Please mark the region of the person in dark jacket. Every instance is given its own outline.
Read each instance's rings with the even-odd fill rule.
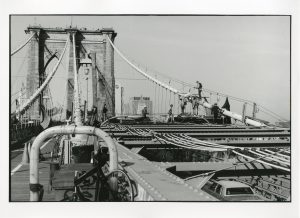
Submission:
[[[202,95],[201,97],[202,89],[202,85],[199,81],[195,82],[197,83],[197,87],[196,87],[198,91],[198,94],[201,101]]]
[[[107,120],[107,112],[108,110],[105,103],[102,110],[102,116],[103,122]]]
[[[93,106],[91,113],[91,115],[89,125],[92,126],[97,126],[98,125],[97,114],[97,107]]]
[[[217,123],[217,119],[219,114],[219,108],[216,102],[212,107],[211,110],[213,114],[214,118],[214,123]]]
[[[148,107],[144,107],[142,111],[142,116],[144,119],[147,118],[147,113],[148,115],[147,108]]]
[[[185,98],[181,98],[181,106],[180,104],[181,108],[181,114],[184,114],[185,113],[185,109],[187,104],[187,99]]]

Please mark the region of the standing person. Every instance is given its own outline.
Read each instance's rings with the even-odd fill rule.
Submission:
[[[108,110],[105,103],[102,110],[102,116],[103,122],[107,120],[107,112]]]
[[[143,118],[147,118],[148,111],[147,113],[147,107],[144,107],[142,111],[142,114]]]
[[[181,114],[184,114],[184,107],[183,100],[184,99],[180,98],[181,104],[180,102]]]
[[[181,101],[181,114],[184,114],[186,105],[187,105],[187,99],[186,98],[182,98]]]
[[[193,115],[196,115],[196,98],[194,95],[192,98],[192,105],[193,111]]]
[[[97,118],[97,107],[93,106],[91,113],[91,115],[89,125],[92,126],[97,126],[98,123]]]
[[[214,117],[214,123],[217,123],[217,120],[219,112],[219,108],[216,102],[211,109],[212,112]]]
[[[196,115],[198,115],[199,101],[200,100],[196,97],[195,96],[194,109],[196,113]]]
[[[196,81],[197,85],[197,87],[196,87],[198,91],[198,94],[201,101],[202,96],[201,98],[202,88],[202,84],[198,81]]]
[[[174,116],[172,111],[173,105],[172,103],[170,106],[169,112],[168,110],[169,119],[168,117],[168,122],[174,123]]]

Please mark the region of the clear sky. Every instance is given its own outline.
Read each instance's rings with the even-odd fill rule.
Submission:
[[[115,40],[116,46],[130,59],[145,67],[150,75],[155,75],[154,70],[189,83],[195,83],[196,79],[202,83],[203,87],[233,96],[250,100],[262,105],[289,120],[290,112],[290,22],[288,16],[87,16],[53,16],[49,17],[41,16],[18,16],[12,17],[11,30],[11,44],[12,50],[25,41],[27,37],[24,31],[28,25],[39,24],[46,27],[65,27],[70,25],[95,29],[106,27],[112,27],[118,34]],[[119,56],[115,53],[115,74],[125,88],[125,101],[130,97],[143,95],[154,98],[154,92],[153,85],[143,80],[128,80],[133,78],[142,79],[140,75],[129,67]],[[26,57],[26,48],[18,54],[12,57],[12,94],[18,91],[26,73],[27,67],[23,57]],[[52,96],[61,102],[61,92],[66,89],[57,83],[62,79],[56,78],[52,85],[58,88],[52,91]],[[242,107],[241,103],[230,101],[234,111],[241,113]],[[169,79],[156,75],[159,80],[169,83]],[[179,89],[184,88],[171,80],[171,85]],[[259,113],[259,117],[270,120],[265,114]],[[251,108],[248,108],[248,116],[251,112]],[[222,98],[219,105],[223,104]]]

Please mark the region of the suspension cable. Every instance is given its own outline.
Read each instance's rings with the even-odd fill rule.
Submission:
[[[59,59],[51,73],[49,73],[46,79],[43,83],[36,91],[27,101],[27,102],[16,110],[16,113],[21,113],[25,110],[36,100],[40,93],[44,90],[51,80],[55,74],[60,64],[65,52],[67,47],[69,43],[69,39],[68,39],[65,46],[63,51]]]
[[[157,90],[157,98],[158,96],[157,101],[157,113],[159,116],[159,107],[160,97],[159,92],[160,88],[159,90],[160,87],[156,84]]]
[[[31,35],[25,43],[20,46],[11,53],[11,57],[12,56],[22,49],[32,38],[32,37],[36,35],[35,33]]]
[[[13,89],[16,83],[19,79],[19,78],[23,76],[20,76],[21,71],[23,68],[23,66],[25,62],[26,58],[23,58],[23,60],[18,70],[17,69],[16,77],[17,77],[14,81],[13,79],[12,87]]]
[[[164,88],[168,89],[172,92],[184,97],[190,96],[192,94],[190,93],[182,93],[180,92],[176,89],[170,86],[165,84],[150,76],[142,70],[127,59],[118,49],[112,42],[108,36],[107,35],[107,39],[116,52],[133,68],[141,74],[148,79],[161,86]],[[236,120],[243,121],[241,115],[225,110],[227,109],[222,109],[222,113],[225,115],[230,117]],[[247,124],[255,126],[266,126],[264,123],[247,118],[245,121]],[[200,104],[201,105],[207,108],[211,108],[213,106],[209,104],[209,103],[205,101],[201,101]],[[187,85],[194,88],[193,85],[191,85],[187,83],[182,83]],[[253,104],[253,102],[247,100],[246,102]],[[206,89],[204,91],[215,92],[210,90]],[[231,97],[228,95],[223,95],[222,93],[222,96]],[[241,100],[246,101],[243,99],[238,99]],[[239,98],[234,98],[237,99]]]
[[[277,116],[277,118],[279,118],[284,121],[288,121],[288,120],[279,115],[274,112],[273,112],[265,107],[261,106],[263,105],[258,105],[257,103],[258,108],[259,106],[262,111],[262,109],[265,110],[267,113],[267,111],[275,116]]]
[[[163,111],[163,88],[164,87],[160,86],[161,90],[161,112],[160,112],[162,115]]]
[[[155,83],[156,83],[165,88],[168,89],[173,92],[178,93],[178,90],[174,89],[174,88],[167,85],[161,82],[145,73],[145,72],[135,65],[124,56],[115,46],[112,42],[108,36],[107,37],[107,38],[109,42],[114,49],[128,64],[133,68],[140,73],[145,77],[150,80],[151,80]]]
[[[156,100],[156,84],[154,83],[153,82],[154,86],[154,104],[155,104],[153,108],[154,108],[154,113],[152,114],[156,114],[157,113],[156,110],[156,103],[157,105]]]

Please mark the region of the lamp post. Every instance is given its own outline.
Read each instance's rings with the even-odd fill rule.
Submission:
[[[89,57],[89,52],[86,53],[84,58],[80,60],[80,65],[84,67],[84,73],[86,77],[87,78],[85,78],[87,82],[85,83],[87,84],[86,87],[86,102],[85,117],[87,122],[88,103],[88,80],[89,70],[89,66],[93,65],[92,64],[92,62],[90,58]]]
[[[88,81],[89,69],[87,65],[85,68],[86,82],[86,112],[85,110],[86,115],[85,117],[87,122],[88,108]]]

